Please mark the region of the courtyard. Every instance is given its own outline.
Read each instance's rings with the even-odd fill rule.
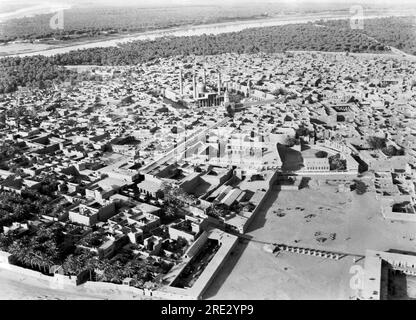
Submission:
[[[298,191],[274,191],[248,229],[248,234],[252,239],[273,243],[280,243],[351,254],[338,261],[314,257],[283,253],[276,256],[263,250],[263,245],[254,241],[247,243],[241,243],[231,259],[206,293],[206,298],[217,299],[232,299],[235,292],[240,291],[243,299],[349,299],[352,293],[349,287],[349,281],[352,276],[349,272],[351,266],[357,263],[362,264],[363,260],[358,262],[357,256],[365,254],[365,250],[369,248],[383,251],[396,248],[411,251],[416,251],[416,242],[414,238],[414,225],[406,223],[386,221],[381,215],[379,205],[374,192],[359,195],[350,191],[340,193],[336,186],[327,184],[323,178],[318,180],[314,178],[309,183],[309,187]]]

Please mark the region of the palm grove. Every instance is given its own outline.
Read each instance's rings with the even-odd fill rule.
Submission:
[[[324,28],[311,23],[307,24],[299,24],[247,29],[239,32],[227,33],[216,35],[187,36],[179,37],[164,37],[153,40],[137,41],[122,44],[117,47],[95,48],[74,51],[49,57],[36,56],[22,57],[8,57],[0,60],[0,93],[8,93],[16,91],[19,86],[24,86],[40,88],[51,85],[54,81],[59,82],[77,79],[77,74],[64,68],[65,65],[132,65],[152,61],[160,58],[179,55],[187,56],[194,55],[213,55],[227,53],[255,53],[262,52],[271,53],[292,50],[332,51],[339,52],[384,52],[390,50],[387,46],[369,38],[357,30],[348,30],[341,28]]]

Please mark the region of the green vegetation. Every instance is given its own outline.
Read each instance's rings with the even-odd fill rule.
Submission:
[[[50,275],[52,266],[62,266],[65,275],[77,276],[84,272],[89,273],[89,280],[108,282],[120,284],[126,278],[132,278],[132,285],[140,288],[158,285],[154,282],[157,275],[168,272],[172,265],[167,262],[158,261],[151,257],[142,259],[123,252],[112,259],[100,259],[94,252],[77,247],[76,243],[93,248],[101,244],[103,235],[96,232],[91,233],[84,237],[78,242],[66,232],[74,225],[65,225],[59,222],[42,223],[37,227],[29,227],[28,231],[21,234],[12,230],[6,234],[0,232],[0,250],[9,252],[12,256],[12,263],[27,268]]]
[[[244,95],[237,93],[230,93],[229,95],[229,99],[230,103],[234,103],[237,104],[241,102],[244,98]]]
[[[202,9],[197,6],[158,8],[148,8],[139,5],[124,7],[111,6],[95,7],[74,7],[70,9],[64,10],[64,30],[52,30],[49,25],[50,20],[54,14],[42,14],[31,17],[26,17],[7,21],[1,25],[0,42],[10,41],[20,39],[26,40],[47,39],[54,39],[66,41],[83,38],[90,38],[100,36],[106,36],[121,33],[141,32],[190,24],[194,25],[201,24],[223,22],[236,20],[260,18],[265,11],[269,11],[270,5],[266,7],[259,5],[247,7],[224,7],[220,9],[216,6],[205,5]]]
[[[46,57],[38,55],[39,56],[22,57],[9,57],[0,59],[0,94],[13,92],[19,89],[19,87],[25,87],[41,89],[41,90],[49,88],[55,83],[60,83],[67,82],[71,84],[78,81],[85,81],[94,80],[99,81],[103,79],[99,76],[85,72],[78,73],[74,70],[70,70],[57,64],[53,57]]]
[[[274,95],[278,97],[281,96],[286,96],[288,93],[288,91],[283,88],[279,88],[275,90],[271,93]]]
[[[372,136],[368,138],[367,141],[371,149],[382,149],[386,147],[386,139],[384,138],[373,136]]]
[[[10,253],[18,264],[36,270],[42,271],[48,274],[51,267],[62,262],[64,258],[67,247],[65,246],[64,237],[62,230],[65,228],[59,223],[55,223],[48,226],[42,225],[37,229],[35,234],[25,235],[20,238],[14,238],[12,242],[7,246],[8,236],[2,235],[2,248]]]
[[[346,160],[342,159],[341,158],[340,154],[335,154],[337,155],[331,156],[328,158],[330,166],[330,170],[339,171],[343,171],[347,169],[346,164]]]
[[[363,181],[359,180],[354,180],[354,187],[356,191],[357,194],[360,195],[365,194],[367,191],[368,187]]]
[[[366,19],[364,22],[364,30],[357,30],[357,31],[374,38],[385,45],[391,46],[410,54],[416,55],[416,38],[414,17],[387,17],[389,18]],[[347,20],[333,20],[319,23],[337,29],[350,29],[350,22]]]
[[[174,187],[168,183],[164,183],[162,187],[164,198],[164,210],[165,215],[164,219],[176,219],[179,209],[187,205],[190,205],[195,203],[197,199],[192,195],[190,195],[183,190],[183,189],[178,187]]]
[[[288,50],[310,50],[343,52],[347,51],[358,52],[379,52],[388,51],[386,47],[353,30],[346,31],[342,30],[335,31],[331,29],[323,28],[310,24],[294,24],[290,25],[248,29],[238,32],[227,33],[216,35],[187,36],[179,37],[166,37],[153,40],[137,41],[122,44],[118,47],[96,48],[74,51],[59,55],[55,59],[58,64],[67,65],[89,64],[100,65],[128,65],[146,62],[162,57],[168,57],[178,55],[212,55],[232,52],[242,54],[264,52],[268,53],[279,52],[284,52]],[[365,50],[360,49],[363,45],[367,46]]]
[[[230,213],[230,211],[226,205],[222,204],[213,204],[208,208],[206,213],[207,215],[218,219],[219,218],[223,217],[228,214]]]
[[[284,142],[284,144],[288,147],[295,147],[293,146],[298,145],[300,144],[299,139],[297,139],[293,137],[287,137]]]
[[[328,157],[328,153],[324,151],[319,151],[315,153],[315,156],[318,158],[326,158]]]
[[[309,129],[302,124],[296,131],[296,138],[305,137],[310,136],[308,137],[313,137],[314,133],[314,132]]]
[[[159,58],[180,55],[186,56],[195,55],[211,55],[227,53],[254,53],[263,52],[267,53],[284,52],[291,50],[306,50],[348,52],[382,52],[390,50],[385,46],[355,30],[339,28],[323,28],[309,23],[247,29],[242,31],[215,35],[188,36],[159,38],[154,40],[136,41],[122,44],[118,47],[95,48],[73,51],[52,57],[44,57],[38,56],[19,58],[5,58],[0,60],[0,93],[9,93],[17,90],[19,86],[27,86],[41,88],[49,87],[53,82],[72,81],[78,77],[75,73],[61,67],[67,65],[132,65],[154,61]],[[279,90],[278,95],[285,94],[284,90]]]
[[[125,43],[117,47],[95,48],[73,51],[52,57],[43,57],[37,56],[21,58],[5,58],[0,60],[0,93],[6,93],[16,91],[19,86],[31,86],[39,88],[44,88],[50,86],[52,82],[72,81],[77,78],[76,74],[63,68],[64,65],[131,65],[154,61],[159,58],[180,55],[186,56],[195,55],[211,55],[227,53],[255,53],[262,52],[269,53],[301,50],[347,52],[382,52],[389,51],[389,44],[410,53],[416,53],[416,42],[413,24],[411,18],[392,17],[380,19],[366,19],[364,30],[350,30],[349,21],[344,20],[323,21],[319,23],[328,27],[321,27],[311,23],[247,29],[243,31],[213,35],[170,37],[159,38],[154,40],[136,41]],[[30,23],[20,30],[30,29],[32,35],[39,34],[37,30],[28,28]],[[109,28],[103,25],[95,28],[101,31]],[[77,26],[72,30],[69,26],[68,33],[76,33]],[[281,96],[286,94],[283,89],[275,93]],[[120,30],[130,31],[137,27],[121,28]],[[65,23],[71,25],[71,19],[67,19]],[[24,36],[25,31],[19,31],[20,36]],[[87,26],[83,32],[89,30]],[[139,24],[145,24],[144,20]]]
[[[4,58],[0,60],[0,94],[12,92],[17,90],[19,86],[23,86],[36,87],[42,89],[51,85],[53,81],[63,81],[69,79],[69,76],[74,74],[63,67],[56,65],[51,58],[40,56],[33,56],[35,57],[19,58],[20,57],[12,58]]]
[[[25,148],[25,143],[18,143],[7,141],[3,141],[0,145],[0,162],[1,162],[4,170],[9,170],[8,166],[4,164],[5,160],[7,160],[20,154],[23,154],[24,146]],[[17,117],[22,114],[19,114],[20,111],[24,111],[19,108],[15,108],[14,107],[12,116],[16,116]]]
[[[397,156],[404,155],[404,151],[403,149],[399,149],[392,145],[387,146],[387,139],[373,136],[369,137],[367,141],[369,145],[372,149],[379,150],[380,150],[387,156]]]
[[[14,222],[21,222],[32,218],[34,212],[41,214],[45,214],[51,212],[57,208],[50,204],[52,198],[35,191],[27,190],[20,195],[6,191],[0,191],[0,231],[1,233],[4,226],[8,227]]]
[[[389,146],[382,148],[383,153],[388,156],[392,157],[393,156],[399,156],[404,155],[404,150],[402,149],[398,149],[392,145],[389,145]]]
[[[132,285],[136,287],[142,288],[149,285],[149,282],[154,281],[156,274],[164,273],[168,271],[171,267],[163,263],[160,263],[150,257],[146,259],[133,258],[133,257],[126,255],[121,255],[119,259],[112,261],[105,259],[98,259],[92,252],[84,252],[80,254],[72,254],[67,256],[62,266],[65,274],[77,276],[83,272],[89,272],[89,279],[102,282],[112,282],[120,285],[125,278],[132,278]]]

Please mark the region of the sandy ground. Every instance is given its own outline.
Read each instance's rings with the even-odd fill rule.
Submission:
[[[315,190],[305,189],[298,191],[275,191],[265,204],[264,209],[255,219],[248,233],[254,239],[343,252],[364,255],[366,249],[383,250],[396,249],[416,251],[415,228],[413,224],[390,222],[383,219],[374,192],[359,196],[354,192],[338,193],[335,187],[323,184]],[[349,288],[349,281],[352,275],[348,272],[354,263],[355,257],[348,256],[338,261],[313,257],[284,253],[277,257],[262,250],[263,244],[251,242],[241,244],[206,293],[205,298],[210,299],[348,299],[352,294]],[[317,242],[315,232],[320,232],[322,237],[328,238],[324,243]],[[330,233],[336,233],[335,241],[329,239]],[[277,212],[285,213],[283,217],[277,216]]]
[[[262,211],[256,216],[248,232],[253,239],[276,243],[283,243],[363,255],[366,249],[382,250],[397,249],[416,252],[415,225],[407,223],[390,222],[383,219],[374,192],[359,196],[355,192],[339,193],[336,187],[323,183],[319,187],[294,191],[274,191],[265,204]],[[350,267],[355,264],[355,258],[350,255],[338,261],[286,253],[276,256],[263,250],[263,244],[251,241],[238,244],[237,248],[206,292],[204,299],[348,299],[353,294],[349,288]],[[92,294],[81,287],[56,290],[40,280],[29,278],[0,269],[0,299],[130,299],[117,292],[106,295],[100,292]],[[328,237],[323,244],[317,241],[316,232],[320,232],[320,237]],[[335,241],[328,238],[332,232],[336,234]]]
[[[235,254],[237,258],[231,257],[230,261],[205,294],[204,299],[220,299],[267,300],[274,299],[285,300],[308,299],[348,299],[352,293],[349,289],[349,269],[354,263],[352,258],[346,258],[340,261],[327,260],[320,258],[287,254],[282,254],[277,257],[262,250],[262,245],[252,242],[248,244],[241,244]]]
[[[111,36],[104,39],[99,38],[82,40],[55,45],[51,45],[38,43],[33,44],[23,43],[17,43],[0,46],[0,56],[12,56],[16,55],[23,56],[41,55],[48,56],[64,53],[74,50],[98,47],[111,47],[119,44],[136,40],[153,40],[156,38],[164,36],[189,36],[207,34],[217,34],[233,32],[237,32],[249,28],[277,26],[292,24],[315,22],[321,19],[334,20],[349,18],[349,15],[339,14],[323,14],[307,15],[301,15],[260,19],[225,22],[188,26],[188,25],[166,29],[156,30],[128,35],[121,35]],[[392,16],[408,16],[409,12],[404,13],[400,11],[395,12],[391,11],[387,14],[381,13],[376,13],[373,15],[366,15],[365,19],[378,18]]]
[[[54,288],[46,281],[19,274],[0,268],[0,300],[140,300],[144,298],[137,295],[133,296],[126,293],[115,290],[98,290],[94,292],[89,289],[88,291],[81,285],[77,287],[67,287],[59,289]]]

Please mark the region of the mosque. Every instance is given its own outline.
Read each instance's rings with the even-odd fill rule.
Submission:
[[[217,81],[216,86],[208,86],[206,79],[206,72],[203,68],[203,76],[197,79],[197,74],[193,72],[192,83],[184,86],[184,77],[181,69],[179,73],[179,92],[168,89],[165,89],[164,93],[165,97],[174,101],[182,100],[190,104],[194,104],[198,107],[206,107],[221,106],[229,102],[229,93],[227,88],[224,88],[221,78],[221,74],[217,72]]]
[[[244,84],[229,81],[223,82],[221,77],[221,73],[217,70],[217,78],[216,85],[208,85],[206,79],[206,71],[204,67],[202,77],[197,77],[198,72],[194,72],[192,75],[192,82],[188,81],[185,86],[184,76],[181,69],[178,76],[179,90],[164,89],[164,96],[167,98],[176,102],[181,101],[185,102],[189,106],[193,105],[198,108],[205,107],[214,107],[219,106],[227,108],[229,106],[233,105],[230,101],[230,93],[237,93],[253,101],[273,101],[276,97],[272,94],[268,93],[252,88],[250,79]]]
[[[219,106],[223,104],[223,102],[228,102],[225,100],[229,100],[227,88],[223,93],[222,88],[221,75],[218,71],[217,76],[217,86],[216,90],[212,89],[208,89],[206,82],[206,73],[204,68],[203,73],[203,79],[197,82],[196,76],[194,72],[192,83],[192,96],[194,101],[198,107],[204,107]],[[183,95],[182,86],[182,73],[180,73],[180,94]]]

